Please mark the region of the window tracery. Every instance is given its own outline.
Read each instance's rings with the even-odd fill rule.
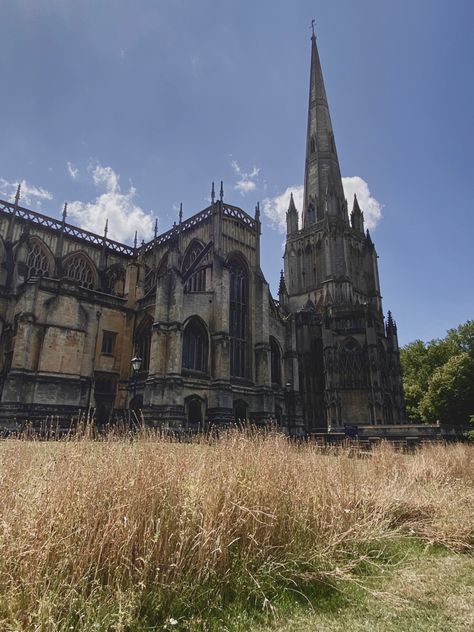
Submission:
[[[230,336],[230,375],[238,377],[246,377],[247,371],[247,346],[248,324],[248,279],[246,271],[243,266],[237,259],[230,263],[230,312],[229,316],[230,322],[229,330]]]
[[[185,369],[206,373],[208,368],[208,340],[207,333],[203,325],[197,318],[193,318],[188,323],[185,328],[183,336],[182,361],[182,367]]]
[[[95,284],[94,281],[94,273],[92,267],[84,256],[80,253],[73,255],[66,260],[64,267],[65,276],[69,279],[78,281],[82,287],[89,289],[94,289]]]
[[[186,282],[184,288],[184,293],[193,293],[206,291],[206,268],[200,268],[193,273]],[[190,268],[201,253],[204,247],[199,242],[195,241],[190,244],[183,260],[182,269],[183,274]]]
[[[35,277],[50,276],[50,264],[48,254],[38,241],[34,240],[29,247],[26,260],[27,274],[27,278]]]

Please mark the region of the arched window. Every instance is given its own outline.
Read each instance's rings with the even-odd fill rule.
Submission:
[[[27,271],[27,278],[34,277],[50,276],[50,259],[44,247],[36,240],[32,240],[27,253],[26,263]]]
[[[194,240],[188,247],[183,260],[182,269],[183,273],[187,271],[194,262],[195,260],[203,250],[203,246],[198,241]]]
[[[233,408],[233,412],[235,421],[244,421],[248,418],[247,407],[247,403],[242,400],[238,400],[234,402]]]
[[[187,280],[184,287],[184,292],[188,293],[201,292],[206,291],[206,269],[202,267],[196,270]],[[183,274],[185,274],[193,264],[198,256],[202,253],[203,247],[198,241],[193,241],[189,246],[183,259],[182,270]]]
[[[229,326],[230,332],[230,375],[240,377],[246,377],[247,373],[247,348],[248,326],[248,279],[246,271],[240,261],[235,260],[230,263],[230,309],[229,318],[230,322]]]
[[[361,347],[354,338],[350,338],[344,342],[339,354],[339,380],[341,388],[360,388],[366,386],[367,378],[367,368],[365,364]]]
[[[270,338],[271,364],[271,382],[275,384],[281,385],[282,382],[281,377],[281,356],[279,346],[275,339]]]
[[[135,334],[135,352],[142,360],[141,371],[148,371],[150,362],[150,354],[152,330],[152,325],[153,321],[152,316],[146,315],[137,328]]]
[[[194,427],[198,427],[202,425],[203,421],[203,401],[199,396],[193,395],[185,400],[185,407],[188,426]]]
[[[205,328],[199,319],[193,318],[188,323],[185,328],[183,336],[182,361],[182,368],[184,369],[206,373],[208,369],[208,336]]]
[[[123,296],[125,287],[125,272],[124,268],[120,265],[113,265],[107,272],[105,279],[105,286],[104,288],[107,293],[117,296]]]
[[[149,293],[151,290],[156,288],[156,269],[152,269],[147,266],[145,268],[144,291],[145,295]]]
[[[64,272],[66,277],[72,280],[79,281],[81,286],[88,289],[94,289],[95,283],[95,276],[91,265],[84,255],[79,253],[71,256],[64,262]]]

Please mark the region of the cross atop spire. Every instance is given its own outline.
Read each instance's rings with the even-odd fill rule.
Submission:
[[[314,20],[312,24],[310,81],[309,94],[304,191],[303,222],[304,226],[311,224],[323,217],[325,212],[331,215],[343,214],[344,196],[337,153],[329,108],[314,29]]]

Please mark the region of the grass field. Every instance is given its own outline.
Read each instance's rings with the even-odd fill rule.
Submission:
[[[0,631],[63,631],[228,630],[232,631],[349,630],[473,630],[474,510],[474,447],[463,444],[426,446],[408,455],[382,445],[368,455],[352,449],[321,449],[314,445],[294,445],[275,433],[230,432],[218,440],[178,443],[145,432],[137,438],[112,436],[102,441],[81,439],[59,442],[9,440],[0,444]]]

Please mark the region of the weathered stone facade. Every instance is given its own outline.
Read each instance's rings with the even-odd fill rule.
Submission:
[[[222,424],[244,417],[261,424],[274,420],[294,435],[349,423],[374,424],[403,422],[404,406],[396,327],[390,315],[384,323],[377,267],[377,255],[356,199],[349,219],[316,43],[313,35],[304,200],[302,227],[292,198],[287,216],[287,240],[278,301],[274,300],[260,268],[260,214],[258,205],[253,216],[225,201],[222,188],[217,198],[212,190],[210,206],[185,221],[181,216],[173,228],[145,245],[130,247],[87,232],[67,223],[66,209],[61,222],[21,207],[19,193],[14,203],[0,202],[0,370],[0,422],[9,423],[12,419],[38,421],[49,415],[57,415],[63,422],[79,412],[93,409],[99,422],[130,408],[140,408],[148,422],[197,429],[208,423]],[[139,373],[133,377],[130,361],[135,354],[143,360]]]

